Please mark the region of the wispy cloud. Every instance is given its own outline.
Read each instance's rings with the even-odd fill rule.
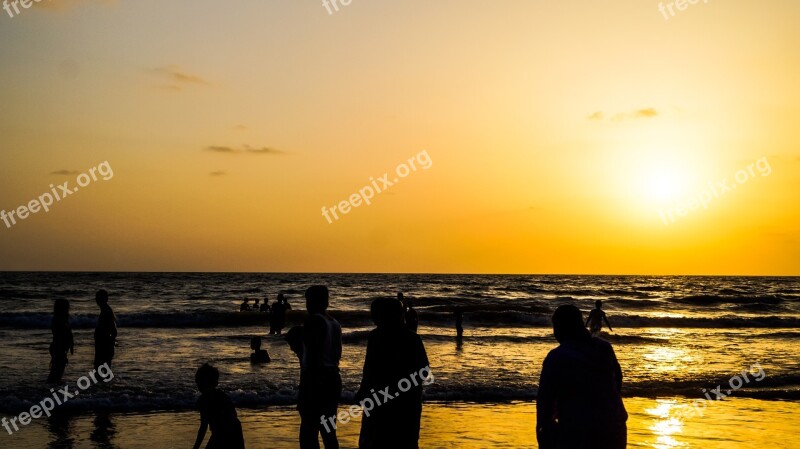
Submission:
[[[64,11],[83,4],[93,3],[106,5],[107,6],[114,5],[118,2],[115,0],[59,0],[55,1],[49,1],[37,2],[36,8],[39,9],[55,11]]]
[[[227,174],[225,173],[227,172],[219,170],[221,171],[213,171],[208,174],[213,177],[223,176]]]
[[[285,154],[285,152],[269,147],[265,147],[255,148],[245,145],[241,148],[236,148],[228,146],[221,146],[215,145],[206,147],[204,150],[218,153],[231,154],[258,154],[262,155],[275,154]]]
[[[80,173],[78,171],[63,169],[59,169],[61,170],[57,170],[50,173],[52,175],[76,175]]]
[[[193,86],[208,86],[212,84],[200,76],[183,70],[179,67],[171,64],[171,66],[161,67],[150,70],[164,80],[168,84],[160,86],[163,88],[176,91],[182,91],[184,87]]]
[[[633,119],[650,119],[658,116],[661,114],[654,108],[651,107],[647,108],[643,108],[628,112],[623,112],[617,113],[611,116],[611,120],[615,121],[619,121]],[[600,121],[605,119],[606,115],[603,111],[597,111],[587,116],[588,120]]]

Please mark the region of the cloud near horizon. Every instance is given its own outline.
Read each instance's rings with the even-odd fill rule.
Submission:
[[[79,174],[79,172],[74,170],[60,169],[61,170],[57,170],[50,173],[52,175],[75,175]]]
[[[246,145],[242,148],[239,149],[228,146],[218,146],[209,146],[205,148],[206,151],[210,151],[218,153],[231,154],[260,154],[264,155],[269,154],[285,154],[285,152],[268,147],[254,148],[250,147]]]
[[[618,121],[632,119],[645,119],[657,117],[660,113],[654,108],[650,107],[634,110],[636,111],[618,113],[612,116],[611,120]],[[595,120],[599,121],[604,119],[605,115],[602,111],[597,111],[587,116],[587,120]]]

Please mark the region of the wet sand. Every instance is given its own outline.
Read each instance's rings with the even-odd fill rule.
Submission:
[[[794,402],[736,398],[710,403],[701,416],[680,417],[690,404],[685,398],[665,399],[626,398],[625,402],[629,412],[629,447],[728,449],[763,447],[786,449],[797,447],[796,434],[797,417],[800,413],[800,403]],[[192,412],[154,412],[150,413],[115,413],[108,416],[78,415],[62,419],[38,420],[14,435],[4,433],[0,437],[0,446],[18,449],[62,448],[139,449],[191,448],[196,434],[199,415]],[[423,414],[421,448],[511,448],[524,449],[537,447],[533,431],[535,420],[535,402],[519,402],[506,404],[444,403],[426,403]],[[244,428],[247,447],[251,449],[274,448],[297,448],[296,435],[299,419],[293,407],[270,407],[265,409],[240,409],[239,414]],[[356,448],[360,419],[338,427],[342,449]]]

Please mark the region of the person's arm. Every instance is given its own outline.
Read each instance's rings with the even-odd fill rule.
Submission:
[[[587,317],[586,321],[584,325],[586,327],[588,327],[590,320],[591,320],[593,311],[590,311],[590,312]]]
[[[537,414],[536,434],[540,449],[553,449],[553,438],[556,422],[555,423],[556,413],[555,393],[557,378],[553,364],[552,356],[548,354],[543,363],[539,383],[536,402]]]
[[[360,402],[363,399],[369,397],[369,391],[373,376],[372,375],[375,365],[374,356],[376,353],[374,347],[374,341],[371,334],[368,339],[366,352],[362,374],[362,379],[358,390],[355,396],[356,402]]]
[[[603,319],[608,327],[609,329],[609,330],[613,331],[613,330],[607,318],[607,316],[604,312],[603,317]]]
[[[205,437],[208,427],[208,423],[201,413],[201,421],[200,426],[198,430],[197,437],[195,443],[193,447],[195,449],[199,449]]]

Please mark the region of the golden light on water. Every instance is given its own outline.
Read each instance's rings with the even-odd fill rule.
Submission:
[[[676,440],[675,436],[682,434],[683,426],[683,421],[673,416],[674,412],[675,402],[667,400],[657,400],[655,407],[646,409],[645,412],[651,416],[654,420],[653,424],[647,428],[652,431],[656,438],[655,442],[652,446],[658,449],[667,449],[687,446],[686,443]]]

